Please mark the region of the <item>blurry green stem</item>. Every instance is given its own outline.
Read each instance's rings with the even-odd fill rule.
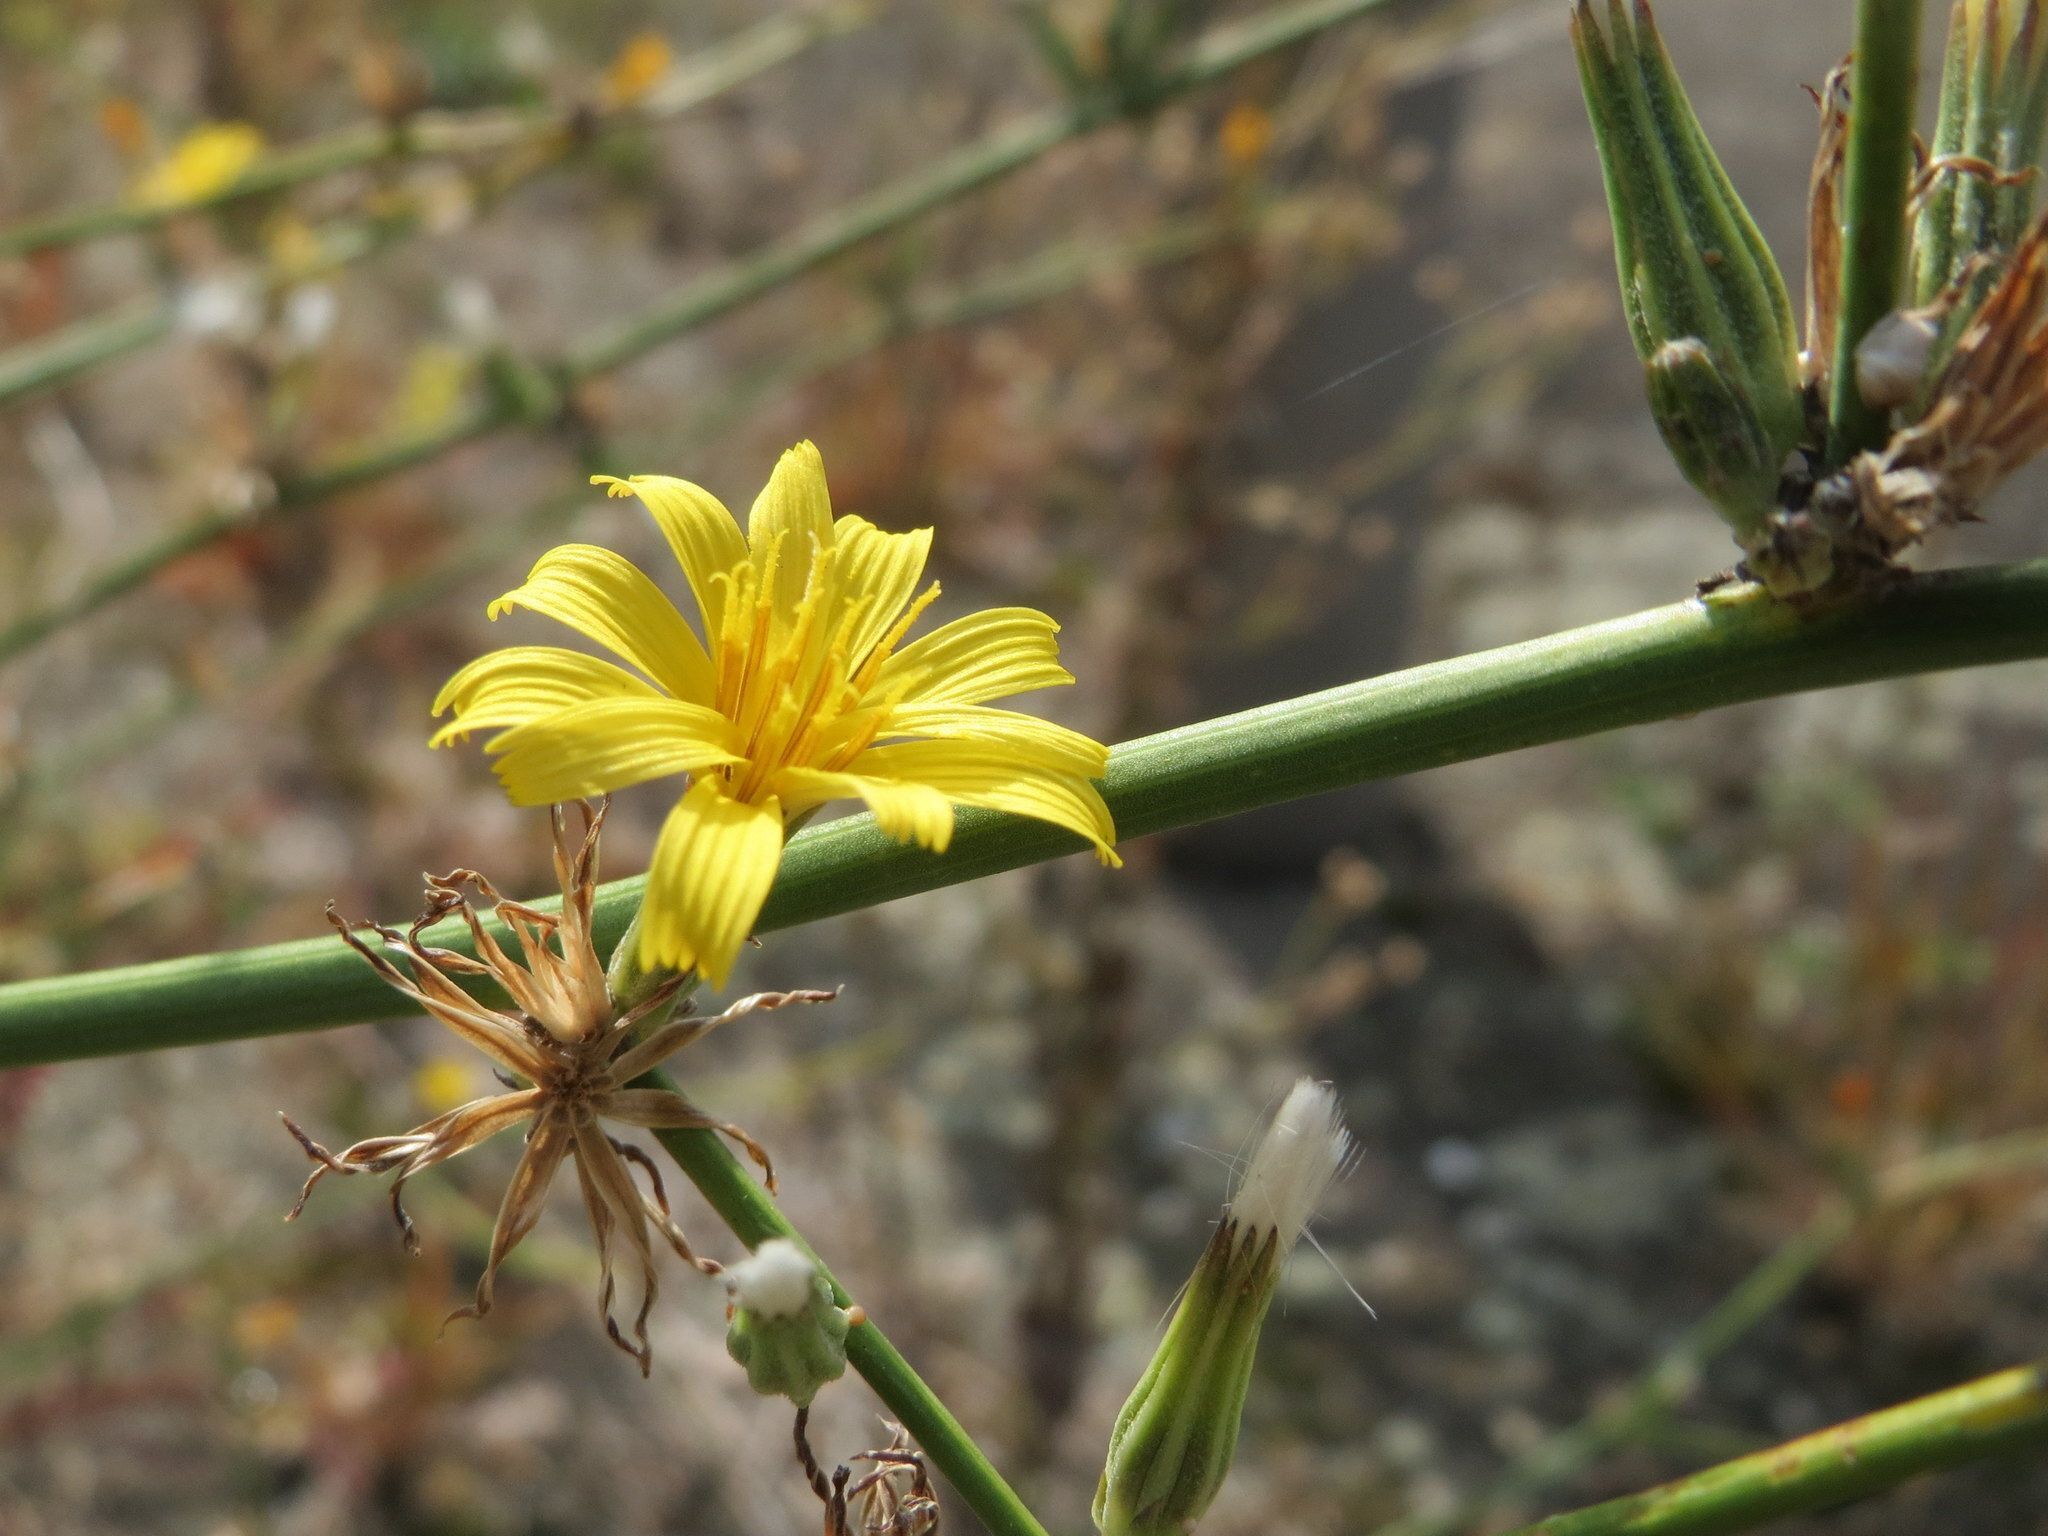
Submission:
[[[151,299],[69,325],[0,353],[0,403],[48,389],[116,358],[138,352],[170,336],[176,324],[176,307],[173,301]]]
[[[200,197],[169,205],[128,199],[56,212],[0,230],[0,260],[116,234],[149,229],[185,215],[284,190],[340,173],[394,160],[456,157],[514,149],[565,133],[582,134],[653,121],[682,112],[781,63],[818,40],[865,22],[871,8],[863,2],[776,15],[692,58],[640,98],[626,104],[420,113],[395,123],[362,123],[265,155],[231,183]]]
[[[496,393],[469,405],[442,424],[401,441],[279,483],[274,498],[261,508],[219,507],[89,576],[77,591],[0,629],[0,664],[18,656],[50,635],[137,588],[174,561],[250,525],[279,520],[337,494],[440,457],[460,445],[513,427],[544,425],[555,417],[570,389],[609,372],[768,293],[839,255],[1023,168],[1050,150],[1119,119],[1122,110],[1106,98],[1089,98],[1045,110],[941,159],[932,166],[829,213],[768,248],[696,281],[642,315],[576,348],[557,364],[529,371],[549,389],[522,399]],[[1185,94],[1246,64],[1385,5],[1388,0],[1303,0],[1219,31],[1199,44],[1163,80],[1164,95]]]
[[[1389,674],[1129,742],[1113,751],[1103,790],[1125,840],[1386,777],[1782,694],[1960,667],[2048,656],[2048,559],[2017,565],[1932,573],[1811,611],[1766,599],[1755,588],[1711,602],[1692,600],[1517,644]],[[0,986],[0,1067],[315,1029],[389,1016],[389,990],[343,946],[322,938]],[[812,827],[792,838],[758,928],[769,932],[1079,851],[1080,840],[1038,821],[964,810],[944,855],[892,841],[864,814]],[[639,904],[641,879],[607,885],[597,898],[596,937],[609,950]],[[431,943],[465,947],[459,923],[431,929]]]
[[[1043,1528],[952,1415],[870,1318],[848,1333],[846,1356],[992,1536],[1046,1536]],[[724,1221],[750,1250],[772,1236],[788,1238],[818,1257],[763,1188],[713,1131],[666,1130],[653,1133]],[[820,1258],[819,1266],[841,1307],[853,1301]],[[664,1072],[641,1080],[651,1086],[675,1088]]]
[[[1913,169],[1913,124],[1921,0],[1858,0],[1845,180],[1841,304],[1829,410],[1829,460],[1837,466],[1860,452],[1880,447],[1887,434],[1886,413],[1866,404],[1856,382],[1855,351],[1874,324],[1900,305],[1904,291],[1907,244],[1907,205]]]
[[[2048,1363],[2036,1362],[1914,1400],[1706,1470],[1661,1487],[1537,1522],[1510,1536],[1710,1536],[1748,1530],[1776,1519],[1822,1509],[1893,1487],[1919,1473],[2048,1443]]]

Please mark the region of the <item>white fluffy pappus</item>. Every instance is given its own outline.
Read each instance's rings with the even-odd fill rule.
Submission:
[[[1294,1084],[1254,1151],[1242,1182],[1227,1206],[1229,1218],[1249,1228],[1275,1231],[1278,1253],[1284,1255],[1296,1244],[1334,1179],[1343,1172],[1353,1153],[1353,1141],[1343,1124],[1336,1093],[1330,1084],[1303,1077]]]
[[[726,1268],[727,1285],[736,1304],[762,1317],[773,1318],[797,1316],[811,1304],[817,1270],[814,1261],[793,1242],[782,1237],[765,1240],[750,1256]]]

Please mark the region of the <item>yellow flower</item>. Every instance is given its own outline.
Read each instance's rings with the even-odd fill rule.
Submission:
[[[138,181],[134,194],[138,201],[155,206],[176,206],[205,199],[233,185],[263,153],[264,139],[259,129],[241,121],[202,124],[180,141],[173,150]]]
[[[770,892],[788,824],[831,800],[861,799],[889,835],[943,851],[959,804],[1039,818],[1083,836],[1113,865],[1115,826],[1093,781],[1106,770],[1107,749],[1080,733],[1025,714],[987,707],[987,700],[1073,681],[1058,661],[1055,621],[1032,608],[996,608],[951,621],[906,644],[906,636],[940,588],[919,589],[932,532],[884,533],[859,516],[833,518],[820,453],[808,441],[783,454],[744,529],[712,494],[669,476],[593,477],[615,496],[638,495],[670,544],[702,615],[703,639],[645,573],[606,549],[570,544],[544,554],[522,585],[491,604],[491,617],[522,607],[567,624],[638,671],[559,647],[520,646],[489,653],[461,670],[435,700],[435,714],[454,711],[435,746],[489,728],[496,772],[514,803],[537,806],[598,795],[651,779],[686,774],[690,783],[664,824],[652,859],[639,926],[641,965],[699,972],[721,986]]]

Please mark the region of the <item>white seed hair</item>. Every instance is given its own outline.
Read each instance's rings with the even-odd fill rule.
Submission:
[[[726,1280],[736,1304],[763,1317],[777,1318],[797,1316],[811,1304],[817,1270],[814,1261],[789,1239],[773,1238],[763,1242],[749,1257],[727,1267]]]
[[[1228,1207],[1228,1216],[1253,1231],[1273,1230],[1277,1239],[1277,1254],[1284,1255],[1296,1244],[1330,1185],[1350,1159],[1354,1143],[1343,1125],[1336,1093],[1330,1084],[1303,1077],[1294,1084],[1254,1151],[1245,1177]]]

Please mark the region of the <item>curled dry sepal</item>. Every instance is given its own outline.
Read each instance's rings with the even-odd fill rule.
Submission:
[[[1882,575],[1934,528],[1970,520],[1992,487],[2048,445],[2048,219],[2029,222],[2048,109],[2048,29],[2041,0],[1959,0],[1954,9],[1935,143],[1921,147],[1910,216],[1907,304],[1871,330],[1856,350],[1857,385],[1867,404],[1890,413],[1888,442],[1841,462],[1830,460],[1825,406],[1831,392],[1842,284],[1845,151],[1853,109],[1844,65],[1815,94],[1822,125],[1810,179],[1803,346],[1794,347],[1785,280],[1699,126],[1644,0],[1606,0],[1604,20],[1591,0],[1574,0],[1572,31],[1613,222],[1624,307],[1645,372],[1652,412],[1680,469],[1732,526],[1749,574],[1787,597]]]
[[[560,807],[554,808],[555,862],[564,898],[559,916],[502,898],[484,877],[469,869],[427,879],[427,908],[407,932],[366,924],[374,945],[329,909],[329,919],[381,977],[526,1086],[469,1102],[402,1134],[369,1138],[332,1154],[286,1116],[284,1123],[317,1165],[287,1220],[297,1217],[322,1176],[393,1173],[391,1205],[409,1251],[418,1239],[400,1198],[407,1179],[515,1126],[526,1126],[525,1146],[502,1202],[474,1301],[449,1317],[480,1317],[490,1310],[497,1268],[536,1223],[553,1180],[566,1160],[574,1162],[602,1264],[598,1305],[608,1336],[648,1371],[652,1360],[646,1324],[658,1290],[653,1248],[656,1233],[686,1262],[709,1274],[721,1267],[695,1253],[672,1216],[659,1172],[643,1151],[606,1133],[604,1119],[646,1129],[699,1128],[719,1131],[742,1145],[776,1187],[766,1150],[741,1128],[705,1114],[677,1092],[628,1086],[703,1035],[749,1014],[791,1004],[829,1001],[837,992],[799,991],[749,995],[713,1017],[673,1017],[640,1034],[639,1027],[671,1008],[684,978],[676,977],[630,1010],[615,1010],[590,933],[604,809],[582,806],[582,827],[572,831]],[[641,1298],[628,1337],[613,1316],[615,1252],[622,1248],[637,1266]],[[467,921],[476,958],[424,943],[423,930],[453,912]],[[489,903],[516,940],[522,959],[509,955],[465,899],[471,889]],[[456,983],[457,975],[487,976],[512,1000],[508,1009],[487,1007]],[[647,1177],[645,1189],[632,1177],[635,1166]]]
[[[842,1462],[828,1476],[817,1460],[808,1439],[809,1407],[798,1407],[792,1436],[798,1461],[813,1492],[824,1506],[823,1536],[937,1536],[942,1512],[921,1455],[916,1450],[902,1425],[890,1424],[891,1441],[881,1448],[857,1454],[852,1461],[870,1466],[857,1480],[852,1466]]]
[[[1208,1509],[1229,1470],[1260,1332],[1286,1262],[1332,1182],[1349,1164],[1353,1149],[1332,1086],[1305,1078],[1296,1082],[1257,1146],[1244,1178],[1188,1282],[1153,1360],[1117,1418],[1093,1507],[1094,1521],[1104,1536],[1185,1536]]]

